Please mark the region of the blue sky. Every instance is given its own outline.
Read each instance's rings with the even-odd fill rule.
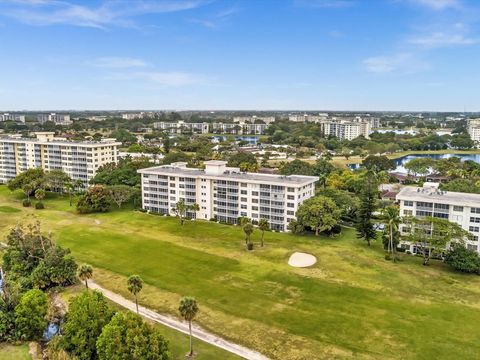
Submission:
[[[175,0],[141,1],[0,0],[0,110],[89,109],[212,109],[391,110],[480,111],[480,1],[454,0]]]

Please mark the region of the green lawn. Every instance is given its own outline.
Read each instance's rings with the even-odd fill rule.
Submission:
[[[477,359],[480,351],[480,336],[477,329],[480,319],[480,277],[454,273],[437,261],[429,267],[422,266],[420,259],[408,256],[397,265],[384,260],[379,244],[369,247],[356,238],[353,230],[345,229],[341,237],[335,239],[274,233],[266,233],[266,246],[248,254],[244,249],[243,236],[240,228],[206,222],[188,222],[181,228],[178,219],[128,211],[115,211],[111,213],[79,216],[68,205],[68,199],[46,199],[46,210],[22,209],[20,193],[12,195],[5,187],[0,187],[0,205],[21,209],[21,212],[0,215],[0,236],[20,219],[34,216],[42,221],[45,231],[52,230],[55,238],[63,245],[70,247],[78,260],[95,266],[94,280],[109,288],[129,297],[124,281],[129,274],[138,273],[145,279],[146,285],[140,296],[141,303],[162,312],[177,314],[178,301],[182,295],[194,295],[200,303],[199,323],[209,330],[278,359],[314,359],[349,358],[382,359],[386,358],[409,359]],[[293,269],[286,264],[289,255],[295,251],[306,251],[318,257],[318,263],[309,269]],[[261,235],[257,230],[253,237],[257,244]],[[219,355],[211,355],[212,360],[226,358]]]
[[[31,356],[29,354],[29,349],[27,344],[17,345],[13,345],[0,343],[0,360],[31,360]]]

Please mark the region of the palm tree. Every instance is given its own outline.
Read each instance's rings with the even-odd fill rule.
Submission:
[[[189,322],[190,343],[190,347],[189,356],[193,356],[192,337],[192,321],[198,313],[198,305],[196,299],[192,297],[183,297],[180,302],[179,311],[183,319]]]
[[[250,243],[250,237],[254,230],[254,228],[251,222],[247,222],[247,223],[243,225],[243,230],[246,236],[245,241],[247,245],[247,248],[251,246]]]
[[[187,205],[186,205],[184,200],[182,199],[176,203],[174,208],[173,209],[173,210],[180,219],[181,226],[182,225],[184,224],[184,217],[187,210]]]
[[[88,290],[88,279],[92,278],[93,274],[93,269],[90,265],[86,264],[84,264],[80,266],[78,270],[78,276],[81,280],[85,282],[85,285]]]
[[[263,248],[264,244],[264,232],[268,230],[269,230],[269,224],[267,219],[263,218],[262,217],[259,221],[258,227],[262,232],[261,241],[261,245]]]
[[[400,220],[399,211],[397,207],[393,206],[387,206],[383,211],[383,217],[386,223],[388,231],[388,243],[387,252],[391,253],[394,262],[396,261],[395,254],[395,247],[396,245],[394,239],[398,231]]]
[[[139,275],[132,275],[128,278],[127,283],[128,287],[128,291],[134,295],[135,297],[136,306],[137,314],[139,313],[138,305],[138,301],[137,294],[142,290],[143,286],[143,281]]]
[[[74,186],[72,182],[69,182],[65,184],[65,188],[69,195],[70,202],[70,206],[72,206],[73,200],[73,198]]]

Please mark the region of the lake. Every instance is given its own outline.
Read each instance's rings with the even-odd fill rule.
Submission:
[[[411,160],[417,158],[431,158],[436,160],[439,159],[444,159],[454,157],[459,157],[462,161],[471,160],[480,163],[480,154],[458,154],[452,153],[450,154],[414,154],[408,155],[395,159],[394,160],[397,166],[395,170],[392,171],[396,172],[403,173],[407,174],[408,172],[404,167],[405,164]],[[358,169],[360,166],[360,164],[351,164],[348,166],[352,169]]]

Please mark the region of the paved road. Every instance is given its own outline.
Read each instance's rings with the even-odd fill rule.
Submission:
[[[268,358],[257,352],[226,340],[208,332],[197,325],[192,325],[192,335],[197,338],[212,345],[216,346],[246,359],[253,360],[268,360]],[[141,316],[181,332],[185,334],[189,334],[188,323],[180,321],[172,317],[160,314],[142,306],[139,306],[139,312]],[[88,282],[89,288],[100,291],[109,299],[114,302],[131,311],[136,312],[136,306],[134,302],[126,299],[124,297],[102,287],[90,279]]]

